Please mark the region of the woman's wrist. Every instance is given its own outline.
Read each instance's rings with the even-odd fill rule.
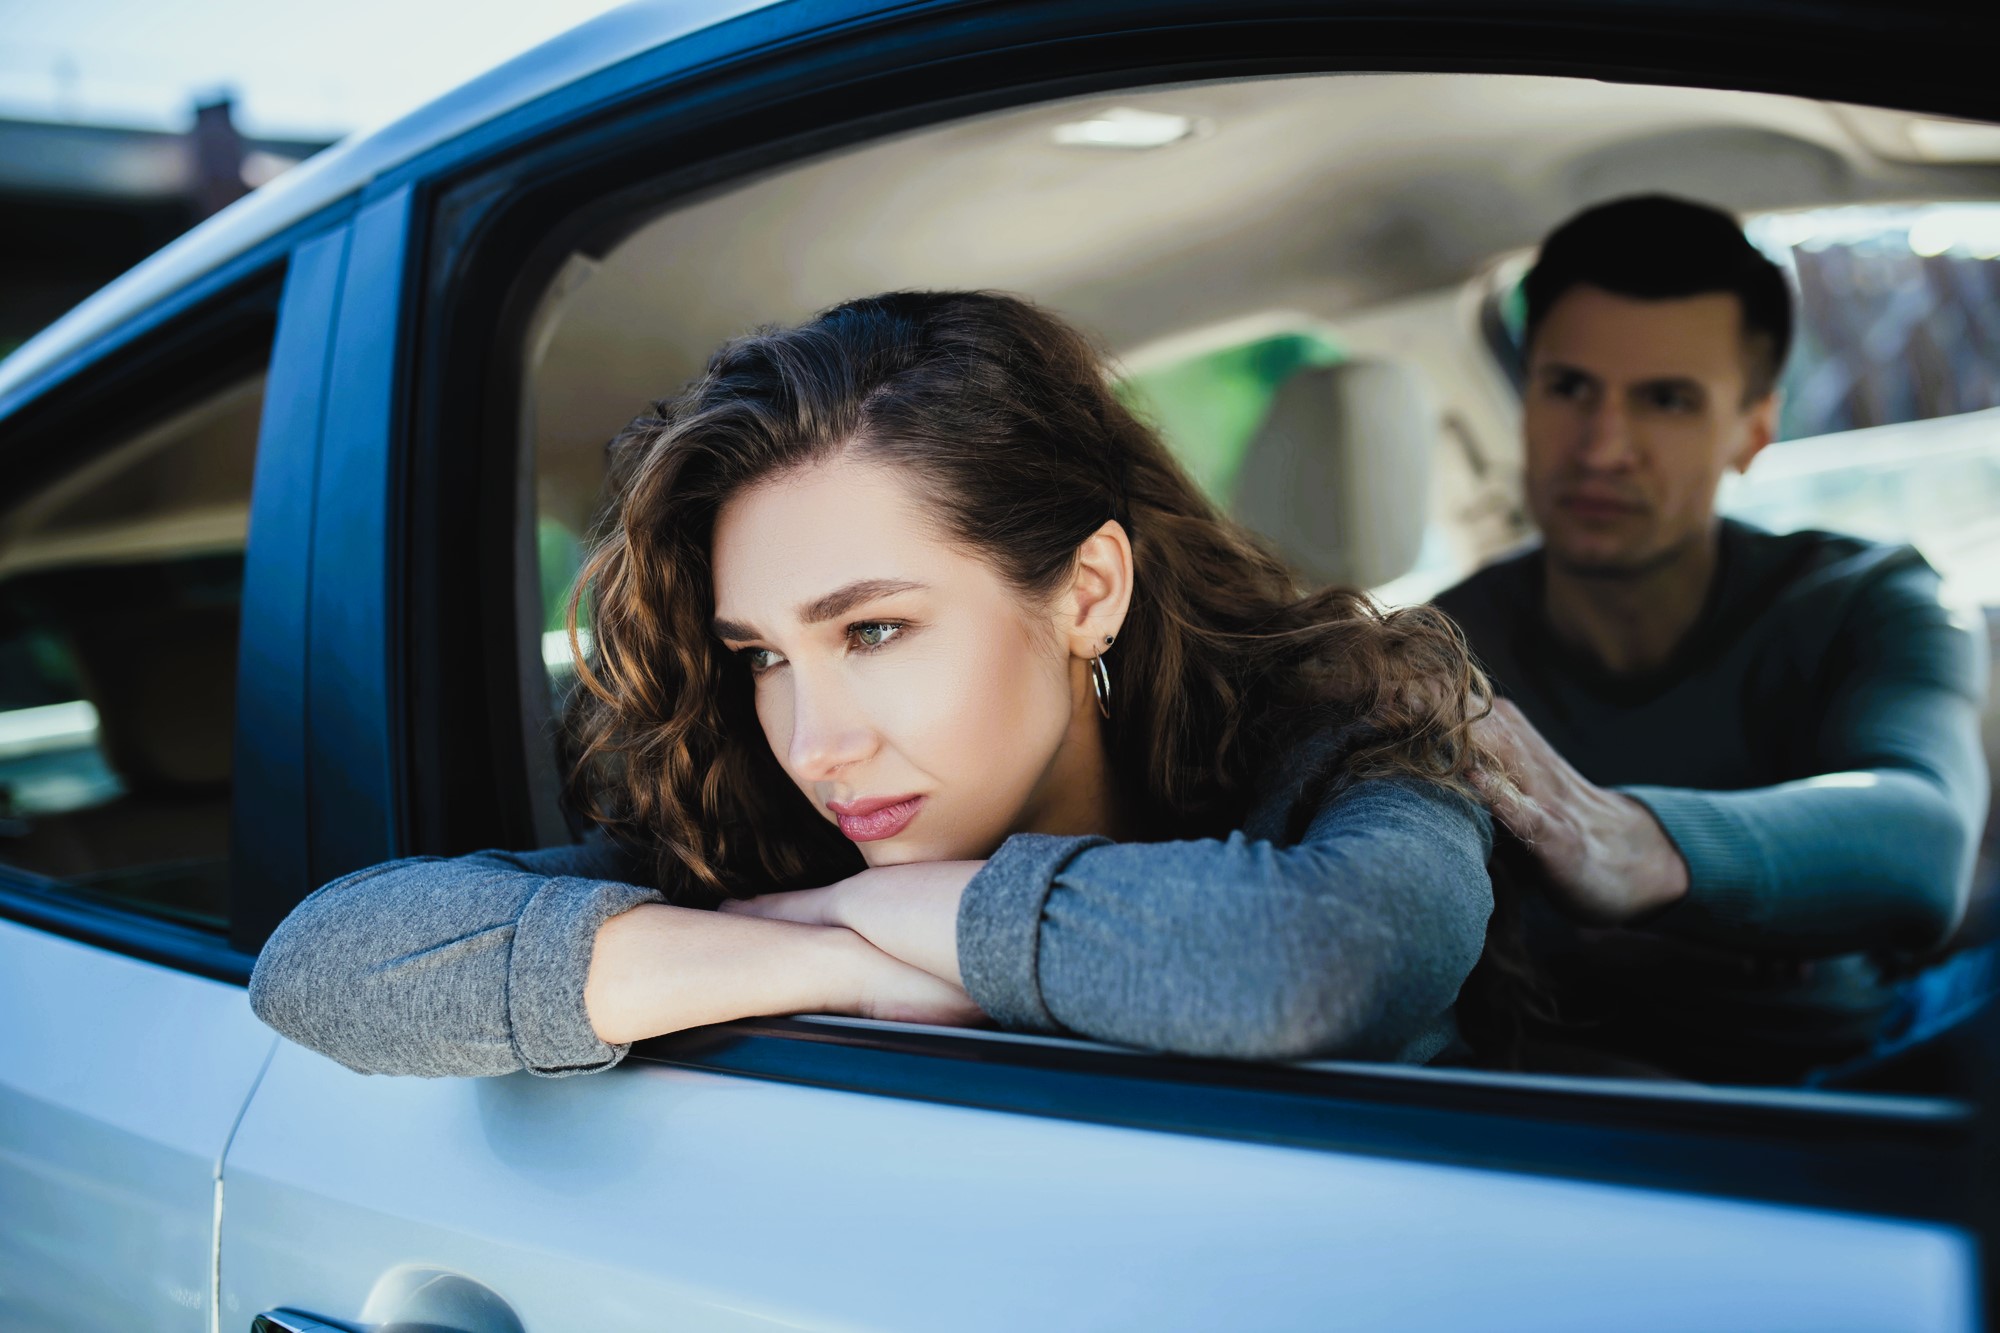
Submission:
[[[824,888],[774,893],[722,904],[725,914],[849,929],[880,951],[955,985],[962,984],[957,958],[956,921],[962,896],[984,861],[914,863],[871,868]]]
[[[889,1021],[958,1026],[983,1024],[987,1018],[961,987],[887,953],[859,935],[840,927],[826,930],[832,938],[824,942],[830,962],[830,986],[818,1011]]]
[[[878,970],[882,955],[863,938],[844,926],[807,927],[815,933],[811,945],[813,953],[808,989],[810,998],[806,1007],[793,1012],[817,1012],[852,1016],[862,1014],[868,1004],[871,980]]]
[[[805,1012],[853,1012],[864,1002],[868,944],[844,928],[755,919],[648,903],[607,921],[597,935],[584,993],[586,1012],[600,1039],[616,1044],[731,1019]]]

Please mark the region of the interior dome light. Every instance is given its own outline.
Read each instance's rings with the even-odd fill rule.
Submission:
[[[1060,146],[1137,150],[1157,148],[1197,136],[1205,126],[1195,118],[1182,115],[1120,107],[1110,109],[1086,119],[1057,125],[1052,132],[1053,141]]]

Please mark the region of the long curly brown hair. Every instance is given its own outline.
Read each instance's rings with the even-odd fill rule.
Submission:
[[[751,483],[849,451],[903,469],[948,531],[1035,605],[1067,584],[1081,543],[1112,517],[1128,531],[1136,570],[1129,611],[1117,639],[1117,707],[1104,735],[1123,797],[1162,835],[1219,834],[1236,825],[1277,753],[1308,729],[1347,727],[1339,762],[1302,801],[1355,777],[1403,774],[1464,791],[1481,754],[1470,724],[1487,708],[1489,689],[1450,620],[1426,606],[1384,612],[1353,589],[1305,589],[1284,562],[1208,500],[1161,442],[1109,389],[1100,352],[1080,332],[1026,301],[995,293],[902,292],[846,302],[795,328],[765,330],[724,344],[698,379],[633,422],[612,444],[615,509],[586,563],[569,609],[572,634],[586,599],[592,641],[570,704],[571,800],[622,843],[656,856],[660,885],[687,903],[828,883],[862,869],[860,857],[784,775],[756,723],[749,677],[712,636],[711,533],[724,501]]]

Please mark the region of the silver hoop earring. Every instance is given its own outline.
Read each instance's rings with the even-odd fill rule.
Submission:
[[[1107,668],[1102,652],[1092,658],[1090,673],[1100,714],[1107,720],[1111,717],[1111,683]]]

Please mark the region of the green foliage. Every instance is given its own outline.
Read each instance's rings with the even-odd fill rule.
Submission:
[[[538,563],[545,632],[565,630],[569,593],[582,564],[582,545],[580,539],[564,525],[555,519],[543,517],[537,521],[536,532]],[[588,629],[587,607],[580,608],[579,628]]]
[[[1225,508],[1230,501],[1247,446],[1263,422],[1280,384],[1303,367],[1333,365],[1345,359],[1343,349],[1316,333],[1294,331],[1194,357],[1175,364],[1127,377],[1115,386],[1121,401],[1156,428],[1204,492]]]

